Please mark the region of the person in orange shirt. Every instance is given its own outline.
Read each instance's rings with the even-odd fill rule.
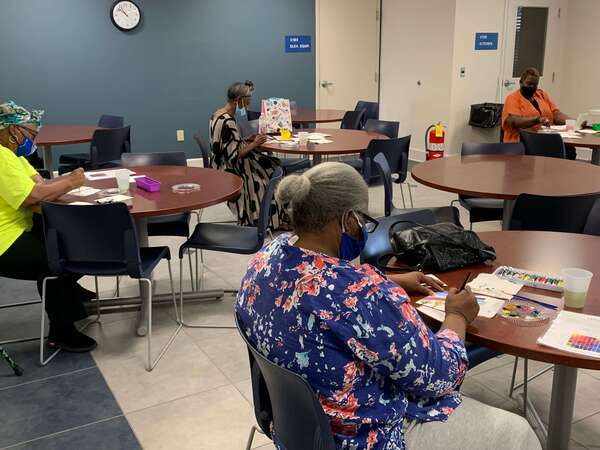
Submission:
[[[566,120],[571,118],[559,110],[546,92],[538,88],[540,76],[539,71],[534,68],[526,68],[520,78],[520,89],[508,95],[505,101],[502,114],[503,142],[520,142],[519,129],[528,129],[539,130],[541,126],[564,125]],[[566,153],[567,159],[575,159],[577,154],[573,146],[566,146]]]

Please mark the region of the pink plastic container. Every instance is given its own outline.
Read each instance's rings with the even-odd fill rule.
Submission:
[[[156,192],[160,191],[161,182],[157,181],[147,176],[136,178],[136,186],[141,189],[145,190],[149,192]]]

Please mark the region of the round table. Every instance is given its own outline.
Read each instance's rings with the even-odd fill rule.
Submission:
[[[161,182],[161,190],[157,192],[150,192],[137,188],[135,183],[131,183],[128,195],[132,197],[130,211],[135,221],[139,243],[140,247],[148,247],[147,218],[152,217],[180,213],[204,208],[236,198],[242,190],[242,179],[236,175],[226,172],[213,169],[182,166],[145,166],[128,168],[138,175],[145,175]],[[146,333],[146,320],[148,312],[145,307],[148,293],[145,283],[141,285],[142,308],[138,322],[137,329],[137,334],[143,337]],[[172,186],[181,183],[196,183],[201,185],[200,190],[185,194],[178,194],[171,191]],[[115,178],[100,180],[86,181],[85,185],[99,189],[113,188],[117,186]],[[87,197],[68,195],[61,197],[60,201],[69,203],[74,201],[93,202],[102,196],[98,193]],[[204,292],[196,297],[211,298],[222,296],[222,291],[218,293],[214,290]],[[104,171],[93,171],[98,174]]]
[[[460,286],[469,272],[473,275],[480,273],[492,273],[500,264],[519,268],[548,273],[559,273],[563,267],[577,267],[584,268],[596,274],[591,283],[588,293],[586,305],[583,310],[572,310],[600,317],[600,237],[587,235],[550,232],[518,231],[478,232],[482,240],[495,248],[498,257],[494,262],[436,274],[441,279],[450,286]],[[555,364],[548,430],[548,449],[567,449],[573,413],[577,375],[577,368],[600,370],[600,360],[573,353],[564,352],[537,344],[537,339],[543,335],[550,326],[549,322],[543,325],[530,327],[518,326],[499,318],[478,318],[467,328],[467,339],[471,342],[482,345],[500,352],[534,360]],[[547,296],[560,297],[559,293],[525,287],[524,291],[533,292]],[[425,316],[428,322],[435,321]],[[412,301],[421,299],[415,296]]]
[[[550,196],[577,196],[594,195],[600,193],[600,168],[583,162],[536,156],[479,155],[481,156],[454,156],[437,159],[418,164],[412,169],[412,177],[421,184],[441,190],[469,196],[504,199],[503,229],[508,229],[514,201],[521,193]]]
[[[91,142],[94,133],[99,126],[93,125],[51,125],[43,125],[40,129],[36,137],[35,141],[37,145],[43,148],[43,160],[44,168],[52,173],[52,160],[51,147],[54,145],[65,145]]]
[[[291,109],[292,124],[306,127],[311,124],[341,122],[346,112],[345,110],[325,109],[317,109],[298,108],[294,109]]]
[[[309,141],[306,145],[301,145],[291,148],[284,145],[280,142],[263,144],[260,149],[280,153],[300,155],[312,155],[313,159],[313,164],[319,164],[324,156],[355,154],[361,154],[366,150],[371,140],[376,139],[388,139],[388,137],[379,133],[360,130],[336,129],[310,129],[309,131],[330,135],[326,139],[334,141],[326,144],[314,144]]]
[[[588,148],[592,150],[592,156],[591,163],[595,165],[600,165],[600,133],[593,134],[576,132],[581,138],[563,138],[563,142],[565,145],[569,145],[577,147]]]

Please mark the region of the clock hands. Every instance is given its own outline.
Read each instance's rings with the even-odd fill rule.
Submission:
[[[118,10],[119,10],[129,18],[129,15],[123,10],[122,6],[119,6]]]

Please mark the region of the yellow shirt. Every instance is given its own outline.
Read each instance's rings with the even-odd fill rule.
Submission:
[[[37,172],[24,157],[17,157],[13,151],[0,145],[0,256],[20,237],[23,232],[31,230],[33,224],[32,209],[22,205],[24,200],[29,196],[35,184],[32,178]]]

